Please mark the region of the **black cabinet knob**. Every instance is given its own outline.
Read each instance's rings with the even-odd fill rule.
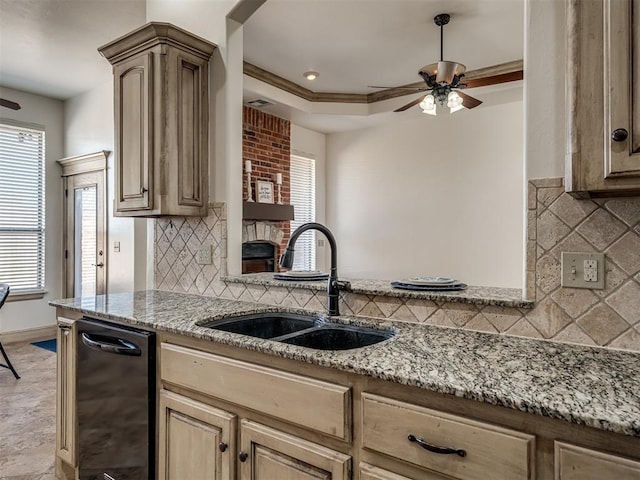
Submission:
[[[224,453],[227,450],[228,446],[225,442],[220,442],[218,446],[220,451]]]
[[[619,129],[614,130],[611,135],[612,140],[616,142],[624,142],[628,137],[628,132],[627,130],[623,128],[619,128]]]
[[[239,456],[240,461],[244,463],[247,459],[248,458],[248,454],[245,452],[241,452],[240,451]]]

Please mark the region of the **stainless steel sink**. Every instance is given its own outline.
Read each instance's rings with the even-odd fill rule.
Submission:
[[[384,330],[326,322],[321,316],[273,312],[247,315],[206,322],[203,322],[200,326],[228,332],[277,341],[288,344],[323,350],[344,350],[364,347],[378,343],[388,339],[394,335],[393,331]]]
[[[283,313],[274,313],[252,314],[203,323],[199,326],[266,339],[271,339],[314,327],[321,320],[318,316]]]

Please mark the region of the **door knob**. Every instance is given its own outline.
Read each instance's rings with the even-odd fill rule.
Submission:
[[[611,135],[612,140],[616,142],[624,142],[628,137],[628,132],[626,129],[622,128],[617,128],[619,129],[614,130]]]

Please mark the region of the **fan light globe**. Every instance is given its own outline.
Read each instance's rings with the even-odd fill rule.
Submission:
[[[450,111],[450,113],[453,113],[463,108],[463,100],[457,93],[453,91],[449,93],[447,100],[447,107],[449,107]]]
[[[436,108],[435,99],[433,95],[429,94],[425,96],[425,97],[419,105],[422,109],[423,113],[431,115],[436,115]]]

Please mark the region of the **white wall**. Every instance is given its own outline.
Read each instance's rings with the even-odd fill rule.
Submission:
[[[0,311],[0,333],[4,333],[31,329],[55,324],[54,310],[48,306],[48,301],[62,297],[62,207],[63,209],[61,170],[56,161],[63,157],[63,101],[2,87],[0,93],[2,97],[19,103],[23,109],[17,111],[1,108],[0,117],[45,126],[45,146],[46,150],[45,185],[46,244],[45,251],[45,288],[47,292],[43,299],[26,301],[11,301],[6,303]]]
[[[527,179],[558,177],[564,176],[564,163],[566,130],[565,123],[565,84],[566,50],[565,1],[551,0],[526,0],[525,51],[524,60],[525,86],[526,172]]]
[[[111,293],[145,289],[147,269],[146,264],[147,250],[146,227],[148,220],[118,217],[113,217],[114,181],[114,153],[108,157],[107,184],[107,222],[108,226],[107,247],[107,291]],[[89,91],[68,100],[65,104],[65,156],[74,156],[103,150],[114,151],[113,85],[110,76],[104,83]],[[114,242],[120,242],[120,252],[116,253],[113,248]]]
[[[522,287],[523,137],[523,106],[521,89],[511,89],[506,92],[483,95],[484,105],[473,110],[405,120],[399,115],[397,122],[390,126],[372,128],[327,136],[327,222],[337,238],[339,269],[341,276],[359,278],[397,279],[420,275],[452,276],[469,284],[506,287]]]

